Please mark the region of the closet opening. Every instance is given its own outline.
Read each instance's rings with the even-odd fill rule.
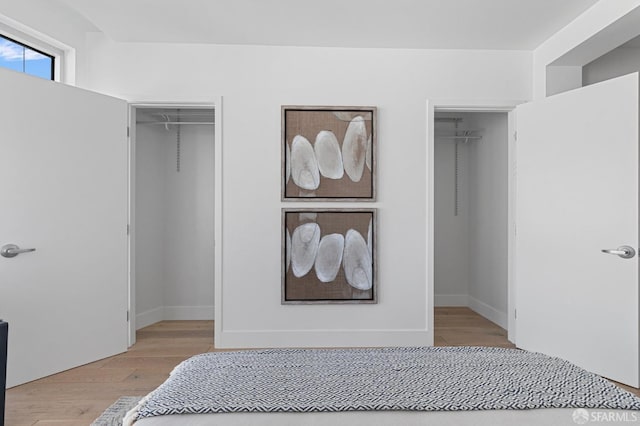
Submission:
[[[132,105],[130,113],[130,284],[130,346],[134,343],[137,330],[160,321],[173,320],[214,320],[214,175],[215,111],[213,106],[178,105]]]
[[[482,112],[440,111],[436,108],[434,116],[434,285],[434,344],[439,345],[505,345],[508,323],[508,221],[509,197],[508,112]]]

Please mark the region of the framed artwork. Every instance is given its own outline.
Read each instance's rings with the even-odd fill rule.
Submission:
[[[322,209],[282,209],[282,304],[377,303],[376,232],[376,209]]]
[[[301,201],[305,200],[316,201],[375,201],[376,167],[376,107],[290,106],[282,106],[281,115],[282,137],[282,201],[290,200]]]

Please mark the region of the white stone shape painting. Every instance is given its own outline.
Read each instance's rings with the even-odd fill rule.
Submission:
[[[283,235],[282,246],[282,304],[323,303],[377,303],[375,225],[376,209],[329,209],[282,209]]]
[[[320,242],[315,262],[315,270],[317,278],[324,283],[329,283],[335,280],[342,264],[345,240],[345,237],[341,234],[336,233],[323,236]]]
[[[316,259],[320,240],[320,227],[315,223],[306,223],[297,227],[294,231],[291,240],[291,263],[293,274],[297,277],[301,277],[305,275],[310,271],[314,264]]]
[[[341,179],[344,174],[344,167],[340,147],[334,132],[324,130],[319,132],[315,140],[314,149],[318,163],[319,172],[323,176],[330,179]]]
[[[375,201],[376,165],[376,107],[289,106],[282,106],[282,200],[311,201]]]
[[[318,188],[320,181],[318,164],[314,150],[310,142],[302,136],[298,135],[293,140],[292,144],[290,164],[293,181],[299,188],[310,190],[314,190]]]
[[[359,182],[362,178],[364,169],[367,144],[367,134],[364,120],[362,116],[357,116],[349,122],[342,145],[342,155],[345,171],[349,177],[354,182]]]
[[[346,279],[349,285],[361,290],[367,290],[371,288],[372,284],[372,265],[371,256],[369,252],[367,244],[361,234],[353,229],[349,229],[346,234],[343,261]]]

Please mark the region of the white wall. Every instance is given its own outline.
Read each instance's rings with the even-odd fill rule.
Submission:
[[[7,1],[0,2],[0,14],[14,21],[22,24],[76,48],[81,48],[84,42],[87,31],[97,31],[97,28],[91,24],[82,16],[66,7],[62,7],[58,4],[49,0],[24,0],[19,2]]]
[[[165,319],[213,319],[213,259],[214,255],[213,228],[214,195],[213,186],[213,126],[203,125],[186,125],[181,128],[180,173],[176,172],[176,133],[174,129],[168,132],[165,148],[165,189],[166,193],[165,216],[165,253],[164,257],[165,283],[164,291]]]
[[[576,72],[571,73],[573,81],[569,80],[566,73],[547,73],[548,65],[582,67],[638,35],[640,22],[640,0],[601,0],[564,28],[555,34],[533,51],[533,94],[534,100],[548,96],[546,87],[551,87],[555,93],[581,86],[578,81],[581,77],[580,73]],[[547,82],[548,75],[553,78],[560,77],[562,81]],[[558,86],[562,84],[567,85],[564,89]]]
[[[455,141],[436,136],[434,142],[435,183],[434,188],[434,286],[434,306],[468,306],[469,286],[470,279],[469,258],[470,245],[469,240],[469,144],[458,143],[458,215],[455,214]],[[447,134],[454,135],[454,123],[441,122],[435,125],[435,135]],[[466,121],[458,125],[459,129],[468,128]],[[467,114],[456,114],[457,118]]]
[[[136,197],[135,201],[136,223],[134,228],[136,244],[135,260],[136,264],[136,292],[135,296],[136,304],[136,328],[142,328],[155,322],[163,316],[164,298],[164,276],[165,208],[166,203],[164,166],[165,160],[165,134],[162,127],[146,125],[136,126]]]
[[[470,278],[469,289],[469,306],[476,311],[504,328],[507,326],[507,266],[508,256],[507,245],[508,225],[507,218],[508,196],[508,184],[507,113],[474,113],[469,115],[469,125],[474,128],[481,129],[482,139],[476,143],[470,143],[469,164],[470,183],[469,194],[469,225],[470,235],[469,274]]]
[[[582,66],[546,66],[546,96],[549,96],[582,87],[583,83],[582,78]]]
[[[202,125],[181,126],[181,172],[176,172],[176,126],[166,130],[164,126],[140,124],[136,126],[136,219],[135,226],[136,248],[136,328],[140,328],[161,320],[213,319],[213,127]]]
[[[528,52],[490,51],[440,51],[149,44],[121,44],[93,36],[88,78],[92,89],[133,100],[206,101],[216,94],[224,96],[222,131],[223,193],[222,299],[218,301],[217,344],[223,347],[397,345],[429,344],[433,325],[428,323],[427,267],[426,206],[426,99],[530,99],[531,63]],[[280,304],[280,208],[302,203],[280,203],[280,106],[286,104],[321,105],[377,105],[379,128],[378,187],[379,228],[379,304],[373,305],[284,306]]]
[[[584,85],[592,84],[603,81],[630,73],[640,71],[640,48],[624,47],[620,47],[612,51],[590,63],[584,66],[582,71],[583,81]]]

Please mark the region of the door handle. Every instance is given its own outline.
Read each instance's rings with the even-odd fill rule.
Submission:
[[[622,258],[627,259],[633,258],[634,257],[636,253],[635,249],[629,246],[623,245],[625,246],[621,246],[616,249],[602,249],[601,251],[608,254],[617,255]]]
[[[0,248],[0,255],[6,258],[12,258],[22,253],[32,252],[36,250],[35,248],[21,249],[16,245],[14,244],[6,244]]]

